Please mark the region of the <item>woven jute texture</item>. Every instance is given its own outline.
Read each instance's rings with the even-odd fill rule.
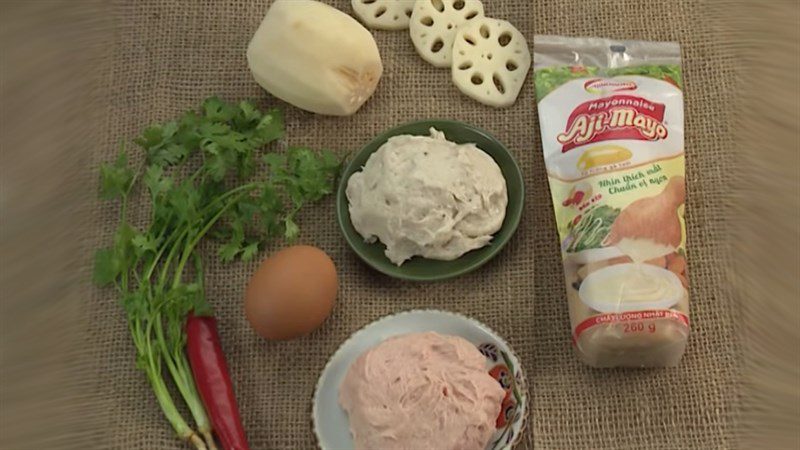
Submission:
[[[323,327],[309,337],[290,342],[268,343],[251,332],[242,312],[243,290],[257,263],[223,265],[215,262],[212,244],[208,249],[207,294],[217,313],[221,335],[250,443],[257,449],[312,449],[316,444],[311,425],[311,399],[317,378],[330,355],[353,332],[384,315],[415,308],[434,308],[459,312],[484,322],[507,339],[523,361],[531,392],[531,414],[521,448],[561,449],[582,448],[725,448],[735,446],[739,355],[736,337],[736,310],[727,289],[728,170],[734,164],[729,106],[734,90],[736,59],[724,25],[713,6],[693,0],[485,0],[487,15],[512,20],[532,43],[534,33],[677,41],[682,44],[686,89],[687,209],[693,329],[686,357],[678,368],[641,371],[589,369],[573,355],[557,239],[542,157],[532,83],[527,82],[515,106],[501,111],[484,107],[462,96],[451,83],[449,71],[433,69],[417,56],[406,32],[374,32],[386,67],[377,93],[356,116],[345,118],[324,118],[300,111],[268,97],[252,79],[245,61],[245,47],[270,3],[264,0],[139,0],[107,6],[115,30],[105,55],[100,96],[105,109],[102,138],[93,155],[94,178],[98,163],[112,159],[121,140],[129,140],[147,124],[168,120],[215,94],[229,100],[257,99],[261,106],[279,106],[287,113],[287,142],[344,153],[360,148],[375,135],[402,122],[426,118],[451,118],[483,127],[505,143],[521,165],[527,190],[523,220],[508,247],[483,269],[452,281],[424,285],[392,280],[369,269],[349,250],[336,225],[332,197],[305,210],[301,216],[302,242],[322,247],[336,261],[341,283],[337,307]],[[98,448],[131,449],[184,448],[163,417],[144,377],[135,367],[135,356],[122,311],[112,290],[93,289],[87,306],[97,382],[96,395],[108,423]],[[94,228],[86,248],[108,243],[118,218],[115,206],[98,202],[93,209]],[[350,0],[326,1],[350,13]],[[284,244],[276,243],[262,257]]]

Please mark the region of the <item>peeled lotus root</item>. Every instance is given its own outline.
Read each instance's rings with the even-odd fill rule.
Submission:
[[[666,187],[661,193],[653,197],[643,198],[635,201],[623,209],[612,225],[610,232],[604,243],[606,245],[615,245],[623,239],[648,239],[660,244],[675,248],[679,247],[682,239],[682,232],[681,223],[677,213],[678,208],[685,202],[685,180],[683,176],[676,176],[671,178]]]

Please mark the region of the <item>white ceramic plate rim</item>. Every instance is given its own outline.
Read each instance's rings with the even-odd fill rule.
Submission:
[[[318,447],[324,450],[346,450],[334,447],[325,442],[320,428],[319,411],[319,404],[322,391],[332,368],[342,358],[351,359],[344,361],[344,370],[339,377],[333,375],[336,388],[336,394],[338,399],[338,387],[347,369],[361,353],[390,337],[406,333],[428,331],[439,331],[436,326],[426,327],[420,322],[415,322],[420,325],[404,330],[377,332],[375,341],[368,340],[358,345],[358,340],[375,328],[392,321],[419,316],[431,318],[438,316],[457,321],[469,326],[494,340],[500,349],[505,351],[513,364],[520,374],[521,382],[520,390],[523,401],[519,404],[522,419],[512,427],[514,435],[512,442],[502,447],[502,450],[512,449],[519,441],[526,425],[528,412],[528,395],[527,384],[521,362],[507,342],[489,327],[476,320],[460,314],[451,312],[431,309],[417,309],[398,313],[385,316],[370,323],[351,335],[348,339],[343,342],[330,358],[322,371],[314,392],[312,403],[312,420]],[[337,409],[344,415],[346,426],[345,431],[349,437],[349,425],[346,415],[336,401]],[[352,353],[349,357],[344,353]]]

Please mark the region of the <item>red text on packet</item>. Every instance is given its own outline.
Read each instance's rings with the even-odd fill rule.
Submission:
[[[609,140],[657,140],[666,138],[668,134],[667,129],[663,123],[665,105],[649,101],[640,97],[625,95],[618,95],[584,102],[574,110],[568,119],[565,131],[557,136],[557,140],[562,146],[562,153],[577,147],[591,143]]]

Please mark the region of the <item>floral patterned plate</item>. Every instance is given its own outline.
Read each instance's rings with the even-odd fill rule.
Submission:
[[[487,370],[508,392],[502,404],[501,412],[496,422],[497,429],[486,450],[509,450],[519,442],[527,416],[527,388],[520,362],[507,343],[488,327],[473,319],[454,313],[432,310],[415,310],[385,317],[370,324],[354,334],[342,344],[328,362],[321,375],[314,394],[312,417],[319,447],[325,450],[348,450],[354,447],[346,414],[338,404],[339,387],[349,367],[362,353],[390,337],[403,334],[432,331],[442,334],[459,336],[473,343],[486,358]]]

